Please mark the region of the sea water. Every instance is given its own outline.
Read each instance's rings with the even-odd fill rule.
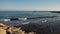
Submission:
[[[56,13],[46,12],[38,12],[26,11],[0,11],[0,19],[9,18],[30,18],[39,17],[52,16],[56,16],[57,14]]]
[[[46,20],[45,21],[46,17],[57,16],[58,14],[57,13],[45,12],[39,12],[27,11],[0,11],[0,21],[3,20],[7,21],[3,23],[6,23],[4,24],[11,25],[15,25],[19,24],[19,25],[23,24],[34,23],[45,22]],[[15,20],[11,21],[8,19],[9,21],[6,20],[6,18],[20,18],[20,19],[23,18],[30,18],[27,20]],[[39,18],[38,19],[38,17],[39,17]],[[42,19],[42,17],[43,17],[43,18]],[[45,18],[44,19],[44,17],[45,17]],[[32,19],[31,20],[31,18],[32,18]]]
[[[27,24],[32,23],[36,23],[40,25],[42,25],[42,27],[45,26],[49,26],[51,29],[52,32],[54,28],[54,32],[58,31],[56,32],[60,31],[60,25],[59,27],[60,23],[60,17],[57,15],[60,15],[59,13],[55,13],[47,12],[39,12],[27,11],[0,11],[0,20],[4,20],[4,19],[9,18],[30,18],[26,20],[19,20],[7,21],[3,22],[5,21],[2,22],[0,21],[0,23],[3,23],[10,26],[15,26]],[[54,16],[55,16],[55,17],[51,17]],[[56,17],[56,16],[57,16],[58,17]],[[42,19],[42,17],[43,17],[43,18]],[[47,19],[47,17],[48,17],[48,18]],[[32,18],[32,19],[31,20],[31,18]],[[53,28],[52,29],[52,27],[53,27]]]

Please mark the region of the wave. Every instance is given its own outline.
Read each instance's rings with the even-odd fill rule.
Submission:
[[[50,13],[60,13],[60,11],[53,11]]]
[[[28,19],[32,19],[43,18],[53,18],[58,16],[45,16],[43,17],[37,17],[27,18]]]
[[[1,19],[0,21],[8,21],[19,20],[24,20],[33,19],[44,18],[53,18],[58,16],[46,16],[44,17],[37,17],[25,18],[9,18]]]
[[[0,19],[0,21],[8,21],[19,20],[27,20],[27,18],[6,18],[4,19]]]

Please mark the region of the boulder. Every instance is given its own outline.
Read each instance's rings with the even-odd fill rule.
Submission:
[[[0,28],[0,34],[6,34],[6,30]]]
[[[0,27],[2,27],[7,26],[2,23],[0,23]]]

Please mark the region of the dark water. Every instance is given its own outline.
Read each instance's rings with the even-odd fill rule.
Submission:
[[[60,31],[60,17],[57,15],[60,15],[60,14],[56,13],[46,12],[38,12],[26,11],[0,11],[0,21],[2,19],[9,18],[37,18],[36,19],[29,19],[25,21],[21,20],[16,20],[12,21],[2,22],[3,23],[9,25],[15,26],[20,25],[31,23],[36,23],[40,25],[42,25],[42,27],[45,26],[49,26],[51,29],[51,31],[55,30],[53,31],[56,32]],[[51,16],[58,16],[54,18],[53,19]],[[46,18],[46,17],[50,17],[52,18]],[[39,17],[41,18],[38,18],[35,17]],[[45,18],[43,18],[40,17],[45,17]]]
[[[14,17],[19,18],[30,18],[39,17],[52,16],[56,16],[57,14],[56,13],[46,12],[38,12],[26,11],[0,11],[0,19],[9,18],[16,18]]]
[[[47,19],[45,18],[41,18],[42,17],[46,17],[57,16],[58,14],[57,13],[45,12],[38,12],[26,11],[0,11],[0,20],[7,18],[36,18],[34,19],[30,19],[26,21],[20,20],[8,21],[10,22],[3,22],[10,25],[14,25],[13,24],[15,25],[21,23],[19,24],[23,23],[22,24],[27,22],[27,23],[31,22],[29,23],[35,23],[39,22],[37,23],[42,22],[40,21]],[[40,18],[38,18],[39,16]]]

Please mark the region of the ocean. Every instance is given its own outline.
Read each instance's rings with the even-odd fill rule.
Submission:
[[[3,23],[10,26],[17,26],[24,25],[32,23],[35,24],[39,24],[35,26],[41,25],[38,27],[42,26],[40,27],[45,27],[49,26],[50,30],[53,32],[54,31],[55,32],[59,32],[60,30],[60,14],[58,13],[46,12],[39,12],[27,11],[0,11],[0,17],[0,23]],[[26,20],[19,20],[15,19],[15,20],[12,18],[21,18],[19,19],[24,18],[29,18]],[[9,21],[1,21],[1,20],[8,19],[6,18],[11,18],[13,20]]]
[[[56,13],[46,12],[39,12],[27,11],[0,11],[0,19],[9,18],[31,18],[40,17],[44,17],[53,16],[57,16],[57,14]]]
[[[1,22],[6,24],[9,25],[14,25],[12,26],[18,25],[31,23],[38,23],[43,21],[44,20],[48,19],[52,19],[52,17],[55,17],[59,14],[57,13],[45,12],[39,12],[27,11],[0,11],[0,22],[3,21],[5,22]],[[9,21],[5,21],[3,20],[8,18],[13,18],[11,19],[16,18],[28,18],[28,20],[13,20]]]

